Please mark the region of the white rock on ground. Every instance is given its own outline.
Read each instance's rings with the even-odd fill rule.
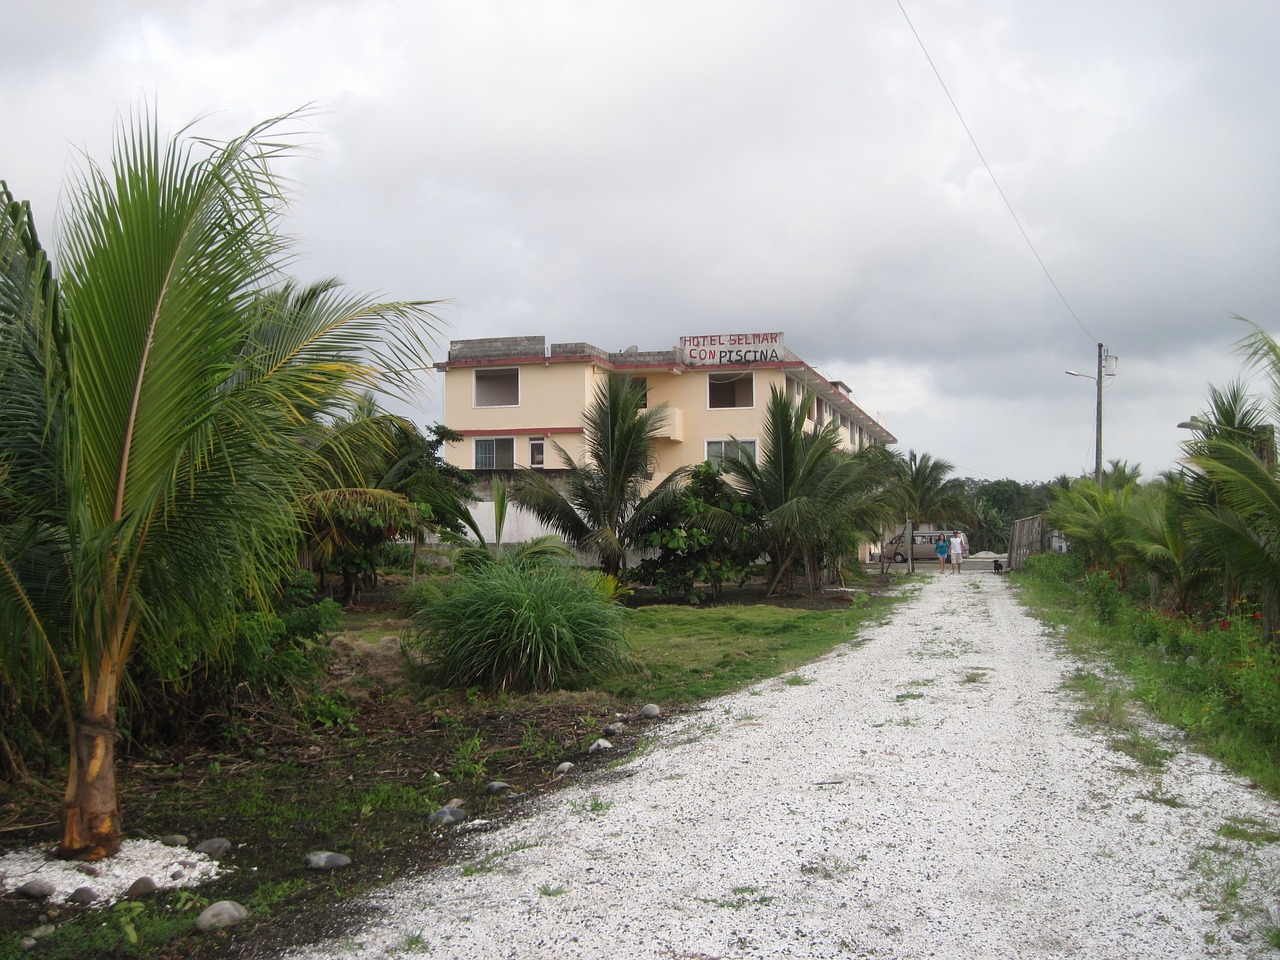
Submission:
[[[1186,752],[1170,731],[1149,727],[1175,755],[1155,772],[1107,746],[1107,735],[1075,723],[1076,702],[1059,686],[1077,667],[1017,604],[1008,581],[990,574],[934,576],[861,646],[847,647],[802,671],[809,685],[770,681],[660,727],[661,744],[617,773],[550,795],[529,818],[471,840],[471,872],[462,863],[380,891],[369,900],[376,919],[341,943],[294,953],[298,960],[383,956],[407,944],[450,958],[959,958],[1166,958],[1275,956],[1263,939],[1272,916],[1280,850],[1224,839],[1215,832],[1232,817],[1276,825],[1280,806],[1206,759]]]

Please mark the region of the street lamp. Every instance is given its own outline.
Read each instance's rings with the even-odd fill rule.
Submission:
[[[1073,370],[1064,371],[1068,375],[1093,380],[1096,385],[1095,461],[1094,480],[1097,485],[1101,486],[1102,464],[1102,440],[1103,408],[1102,391],[1105,377],[1114,376],[1115,364],[1118,359],[1115,355],[1108,354],[1103,343],[1097,343],[1097,375],[1092,376]]]

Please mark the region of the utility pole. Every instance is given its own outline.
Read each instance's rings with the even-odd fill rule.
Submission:
[[[1094,475],[1095,485],[1101,486],[1103,454],[1103,387],[1105,346],[1101,343],[1097,343],[1097,370],[1096,383],[1095,466]]]
[[[1115,363],[1119,358],[1110,354],[1102,343],[1097,343],[1097,363],[1096,376],[1092,377],[1074,370],[1065,371],[1068,375],[1094,380],[1096,389],[1095,452],[1094,480],[1096,485],[1101,486],[1103,455],[1103,391],[1104,379],[1109,376],[1114,376]]]

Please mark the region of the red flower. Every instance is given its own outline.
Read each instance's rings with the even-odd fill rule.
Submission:
[[[1225,631],[1230,629],[1231,625],[1231,621],[1227,619],[1223,619],[1219,625],[1221,630]]]

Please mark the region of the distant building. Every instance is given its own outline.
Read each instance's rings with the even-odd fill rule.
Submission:
[[[667,415],[656,449],[655,483],[680,467],[720,458],[735,438],[756,450],[763,441],[763,422],[772,387],[798,399],[810,390],[816,395],[807,417],[814,424],[837,421],[843,446],[851,450],[897,442],[895,437],[852,401],[848,385],[826,379],[785,347],[782,333],[722,334],[684,337],[675,349],[643,352],[634,347],[612,353],[583,342],[551,344],[549,351],[542,336],[451,341],[447,361],[435,365],[443,374],[444,422],[466,439],[446,446],[445,459],[455,466],[480,473],[481,495],[491,477],[523,467],[552,471],[563,466],[552,444],[559,444],[573,459],[582,460],[583,414],[602,378],[615,371],[646,381],[648,406],[666,404]]]

